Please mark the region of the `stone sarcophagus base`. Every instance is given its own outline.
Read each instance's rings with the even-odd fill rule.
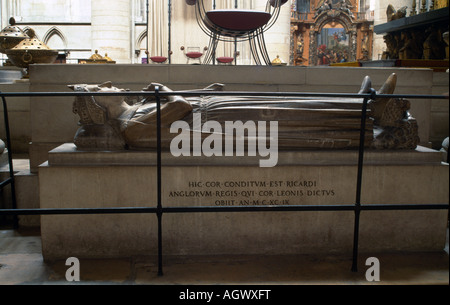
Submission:
[[[211,206],[301,205],[338,205],[355,203],[358,153],[354,151],[325,151],[280,151],[278,166],[271,168],[259,168],[259,157],[193,157],[177,158],[164,153],[162,157],[162,204],[166,207]],[[296,254],[329,253],[351,254],[353,245],[354,212],[320,212],[204,213],[164,214],[162,218],[163,254],[170,255]],[[49,160],[39,167],[40,208],[156,207],[157,199],[156,153],[145,151],[98,152],[78,151],[73,144],[64,144],[49,153]],[[72,256],[80,258],[99,258],[126,257],[157,254],[157,217],[153,214],[120,214],[116,215],[52,215],[40,216],[44,260],[65,259]],[[425,204],[448,203],[449,170],[447,164],[442,164],[439,152],[420,147],[414,151],[366,151],[363,177],[362,204]],[[396,251],[441,251],[445,246],[448,210],[421,210],[417,211],[362,211],[360,224],[359,249],[365,252]]]

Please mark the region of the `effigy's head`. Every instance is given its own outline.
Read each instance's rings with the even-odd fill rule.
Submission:
[[[94,93],[121,93],[126,91],[115,87],[109,82],[108,82],[98,85],[91,85],[85,84],[69,85],[68,87],[76,92],[89,94],[77,95],[73,104],[73,112],[79,115],[80,119],[79,124],[80,126],[74,137],[74,142],[78,149],[120,150],[125,148],[126,144],[120,132],[116,122],[117,115],[121,112],[124,99],[123,95],[94,95]]]
[[[80,125],[99,124],[104,124],[107,119],[108,114],[112,109],[121,105],[124,101],[124,97],[119,95],[108,95],[106,96],[100,95],[94,96],[77,96],[73,105],[73,112],[80,116]],[[115,93],[126,92],[126,90],[112,86],[112,82],[106,82],[98,85],[83,84],[69,85],[68,87],[76,92],[108,93]]]
[[[127,90],[119,88],[112,86],[112,82],[107,82],[97,85],[79,84],[75,85],[71,85],[68,87],[77,92],[83,92],[104,93],[115,93],[126,92]],[[96,95],[94,101],[102,107],[107,108],[123,103],[124,97],[119,95],[107,95],[109,96]]]

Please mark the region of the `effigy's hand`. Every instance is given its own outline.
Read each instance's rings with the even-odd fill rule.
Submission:
[[[145,88],[141,90],[144,91],[155,91],[157,86],[158,88],[159,86],[159,91],[171,92],[174,90],[172,90],[166,86],[159,83],[151,83]]]
[[[216,83],[212,84],[204,88],[203,90],[210,91],[223,91],[225,85],[220,83]]]
[[[147,87],[142,89],[142,91],[147,92],[155,92],[157,87],[160,92],[173,92],[173,90],[172,90],[166,86],[159,83],[152,83],[147,86]],[[143,101],[144,104],[156,101],[155,96],[147,96]],[[169,101],[173,99],[172,97],[169,97],[167,98]]]

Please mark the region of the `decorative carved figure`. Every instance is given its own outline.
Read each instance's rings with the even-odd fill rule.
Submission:
[[[328,11],[332,9],[332,0],[325,0],[322,5],[318,8],[317,9],[315,14],[315,18],[316,18],[322,13]]]
[[[297,46],[297,57],[302,58],[303,58],[304,46],[303,37],[299,36],[301,37],[298,37]]]
[[[343,0],[340,2],[340,6],[339,9],[350,16],[352,18],[354,18],[354,14],[351,11],[351,10],[353,7],[352,5],[348,3],[348,0]]]
[[[433,26],[430,26],[425,32],[427,37],[423,44],[423,59],[441,59],[445,57],[445,44],[440,29]]]
[[[449,34],[448,29],[447,31],[443,33],[443,39],[446,45],[445,48],[446,55],[446,59],[449,59]]]
[[[369,35],[366,33],[362,34],[364,35],[361,42],[362,58],[362,60],[369,60]]]
[[[387,20],[388,22],[402,18],[406,16],[407,6],[402,7],[398,10],[394,10],[396,9],[392,6],[394,5],[389,4],[387,8],[386,15],[387,13]]]
[[[406,31],[401,33],[401,40],[403,43],[402,47],[398,50],[399,55],[399,59],[422,59],[423,53],[423,33],[419,31]]]

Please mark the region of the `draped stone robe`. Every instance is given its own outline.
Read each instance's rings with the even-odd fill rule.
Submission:
[[[355,148],[359,147],[362,108],[362,99],[341,99],[335,98],[325,100],[306,98],[261,97],[255,96],[204,96],[185,98],[192,108],[190,113],[181,119],[189,124],[191,133],[201,133],[202,140],[212,134],[200,128],[210,121],[218,122],[222,126],[221,130],[224,136],[233,137],[233,134],[225,134],[225,126],[227,122],[256,122],[265,121],[269,127],[269,122],[278,122],[278,148],[283,149],[314,148]],[[153,126],[153,132],[141,125],[135,128],[140,130],[147,129],[153,136],[135,138],[132,134],[139,134],[140,132],[127,132],[130,136],[127,141],[131,146],[136,148],[155,147],[156,126],[153,121],[147,123]],[[166,124],[162,128],[163,138],[163,147],[169,147],[171,141],[178,134],[169,132],[170,125]],[[136,119],[155,110],[155,103],[142,106],[137,110],[132,119]],[[373,141],[374,134],[373,129],[373,120],[369,119],[366,125],[366,146],[370,146]],[[367,114],[370,116],[370,109]]]

